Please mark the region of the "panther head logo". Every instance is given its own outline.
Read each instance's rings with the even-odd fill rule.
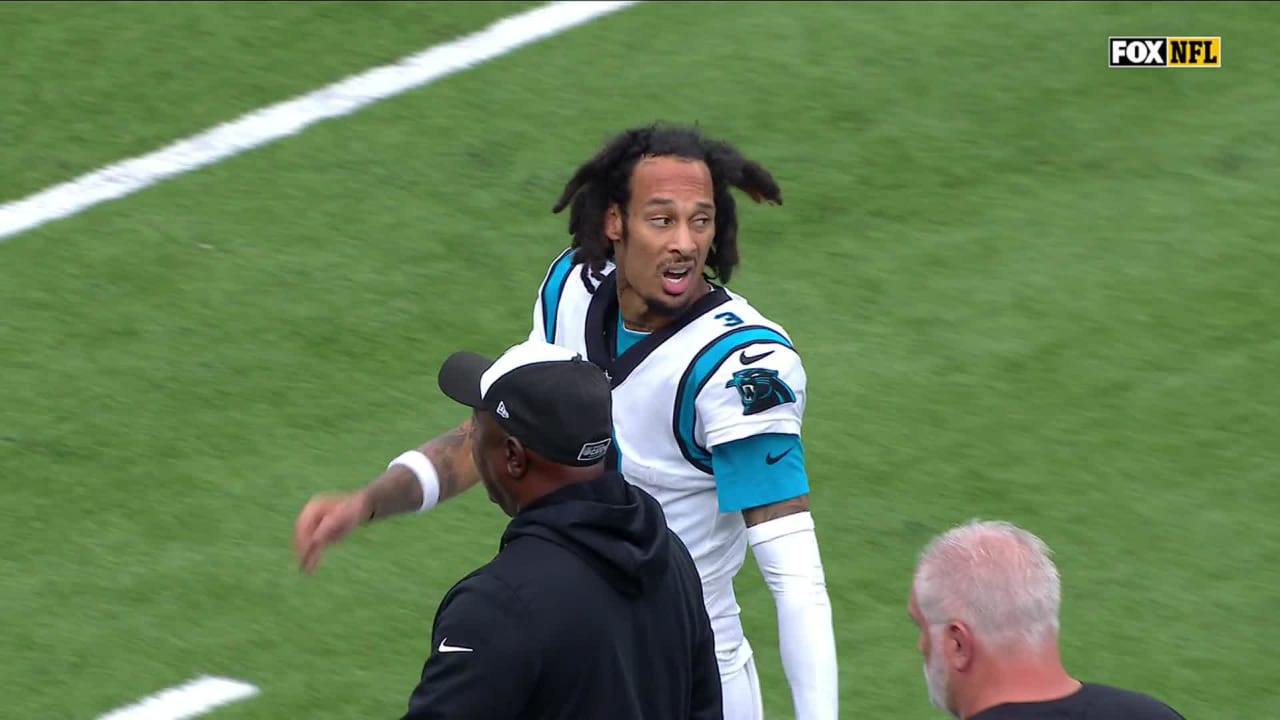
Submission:
[[[791,388],[779,377],[779,373],[775,370],[763,368],[748,368],[734,373],[732,378],[726,383],[725,388],[735,388],[738,392],[744,408],[744,415],[752,415],[788,403],[796,402],[796,397]]]

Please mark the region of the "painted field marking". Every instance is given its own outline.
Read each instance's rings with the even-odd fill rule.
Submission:
[[[0,206],[0,242],[55,220],[67,218],[103,202],[122,198],[164,180],[181,175],[297,133],[322,120],[347,115],[366,106],[428,84],[601,17],[636,5],[635,1],[613,2],[555,2],[499,20],[482,30],[430,48],[387,65],[371,69],[309,93],[259,109],[148,154],[116,163],[26,197]]]
[[[220,706],[251,698],[259,694],[259,689],[251,684],[227,678],[208,676],[202,676],[183,684],[146,697],[135,703],[100,716],[99,720],[184,720],[202,715]]]

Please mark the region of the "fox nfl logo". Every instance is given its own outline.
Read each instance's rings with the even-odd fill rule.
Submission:
[[[1221,68],[1221,37],[1109,37],[1109,68]]]

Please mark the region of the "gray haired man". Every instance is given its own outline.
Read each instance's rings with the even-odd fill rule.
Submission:
[[[1060,578],[1047,546],[1040,538],[1008,522],[972,521],[934,538],[920,554],[909,599],[909,613],[920,631],[919,648],[924,657],[924,671],[929,698],[934,706],[959,720],[1182,720],[1182,716],[1161,702],[1143,694],[1075,679],[1064,668],[1059,651]]]

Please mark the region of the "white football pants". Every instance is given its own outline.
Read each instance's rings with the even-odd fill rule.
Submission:
[[[728,675],[721,675],[724,720],[763,720],[762,698],[753,656],[737,671]]]

